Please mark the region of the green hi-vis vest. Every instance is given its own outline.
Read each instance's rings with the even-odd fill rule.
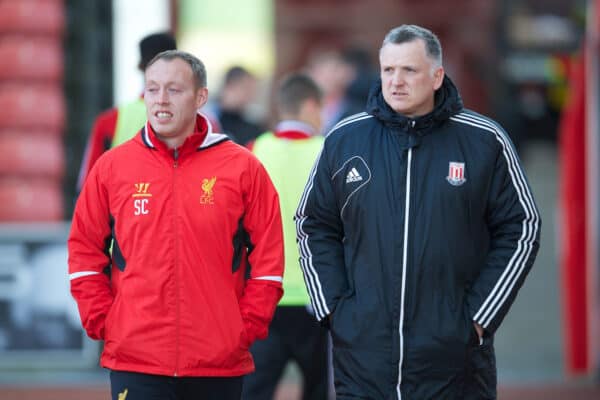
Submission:
[[[320,136],[311,137],[306,139],[290,140],[277,138],[271,132],[260,135],[256,140],[253,147],[253,152],[264,165],[279,195],[282,218],[285,250],[285,269],[283,283],[284,294],[279,305],[303,305],[310,304],[299,261],[299,253],[296,241],[296,227],[293,219],[303,191],[308,179],[310,171],[322,146],[324,138]]]
[[[147,119],[146,108],[142,98],[136,100],[118,107],[117,121],[112,143],[111,148],[116,146],[132,138],[144,125]]]

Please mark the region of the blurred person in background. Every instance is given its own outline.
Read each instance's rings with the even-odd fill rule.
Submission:
[[[139,98],[104,111],[96,117],[86,147],[79,173],[77,185],[77,192],[81,191],[84,182],[96,161],[107,150],[133,137],[142,127],[146,120],[146,110],[142,95]],[[144,37],[139,43],[140,60],[137,67],[143,74],[149,61],[159,53],[163,51],[176,49],[176,39],[168,32],[158,32]]]
[[[529,185],[508,135],[495,121],[464,108],[457,89],[443,70],[441,42],[430,30],[414,25],[403,25],[388,32],[379,51],[381,81],[372,88],[365,112],[340,122],[325,139],[324,145],[306,186],[296,216],[301,265],[317,319],[330,327],[337,399],[496,399],[497,389],[494,337],[532,266],[539,247],[540,219]]]
[[[243,400],[271,400],[287,363],[292,360],[297,362],[303,378],[303,399],[326,399],[328,391],[328,333],[314,318],[298,261],[299,257],[296,241],[296,232],[293,217],[311,168],[323,143],[323,138],[320,134],[322,93],[314,81],[305,74],[292,74],[281,81],[276,97],[279,120],[274,131],[260,135],[251,146],[253,152],[265,166],[279,194],[283,222],[285,251],[285,278],[283,282],[284,294],[276,310],[267,339],[255,342],[251,349],[257,370],[244,378]]]
[[[258,83],[258,78],[242,66],[233,66],[227,70],[224,77],[224,81],[215,103],[209,104],[209,114],[219,121],[223,131],[239,144],[245,145],[253,140],[266,129],[260,124],[247,117],[248,110],[257,97]]]
[[[377,69],[371,60],[371,55],[367,48],[356,45],[345,48],[342,52],[342,58],[346,64],[350,66],[352,70],[351,78],[346,88],[344,97],[346,106],[341,118],[342,119],[354,114],[364,111],[371,86],[378,80]]]
[[[282,293],[283,257],[283,237],[278,196],[263,166],[250,152],[229,140],[226,135],[213,133],[206,117],[196,111],[206,104],[208,94],[204,64],[190,53],[166,50],[148,63],[145,73],[144,99],[148,121],[135,137],[103,154],[92,170],[77,201],[68,242],[71,293],[77,302],[82,323],[90,338],[105,341],[100,364],[110,370],[112,400],[185,399],[240,399],[244,376],[255,369],[249,347],[254,341],[267,336],[269,324]]]
[[[348,110],[348,105],[346,95],[347,88],[354,78],[354,71],[352,66],[346,62],[339,51],[318,49],[310,57],[306,67],[306,72],[317,84],[323,91],[322,125],[321,132],[325,136],[336,123],[353,112]],[[364,103],[362,109],[364,109]]]

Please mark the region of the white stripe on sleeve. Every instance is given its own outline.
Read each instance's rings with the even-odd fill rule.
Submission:
[[[271,281],[280,282],[280,284],[283,280],[283,277],[281,276],[262,276],[258,277],[255,277],[251,279],[262,280],[267,280]]]
[[[78,272],[69,274],[69,280],[72,280],[87,276],[99,274],[99,272],[95,271],[80,271],[82,272]]]
[[[525,218],[522,222],[522,233],[517,243],[517,247],[496,284],[474,317],[485,328],[489,325],[512,291],[524,269],[532,251],[536,235],[539,229],[539,216],[535,207],[531,193],[527,185],[523,172],[519,166],[515,152],[504,132],[489,120],[473,115],[462,113],[450,119],[461,123],[477,127],[494,134],[496,139],[502,146],[502,153],[506,160],[511,180],[525,214]]]

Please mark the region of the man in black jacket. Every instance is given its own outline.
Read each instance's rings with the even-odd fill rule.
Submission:
[[[520,162],[507,133],[494,121],[464,108],[457,89],[443,71],[441,43],[431,31],[414,25],[403,25],[388,32],[380,51],[380,81],[371,90],[366,111],[343,120],[330,132],[310,176],[298,208],[296,218],[301,264],[317,319],[331,328],[337,399],[359,398],[380,399],[496,399],[496,372],[493,338],[533,263],[539,246],[540,218]]]

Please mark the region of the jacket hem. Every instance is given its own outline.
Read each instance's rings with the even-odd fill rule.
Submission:
[[[252,365],[236,369],[206,368],[201,368],[181,370],[177,370],[177,377],[234,377],[248,374],[254,371],[254,366]],[[101,362],[101,366],[110,370],[122,371],[164,376],[175,376],[175,370],[171,369],[152,367],[142,367],[138,365],[116,362],[117,363]]]

